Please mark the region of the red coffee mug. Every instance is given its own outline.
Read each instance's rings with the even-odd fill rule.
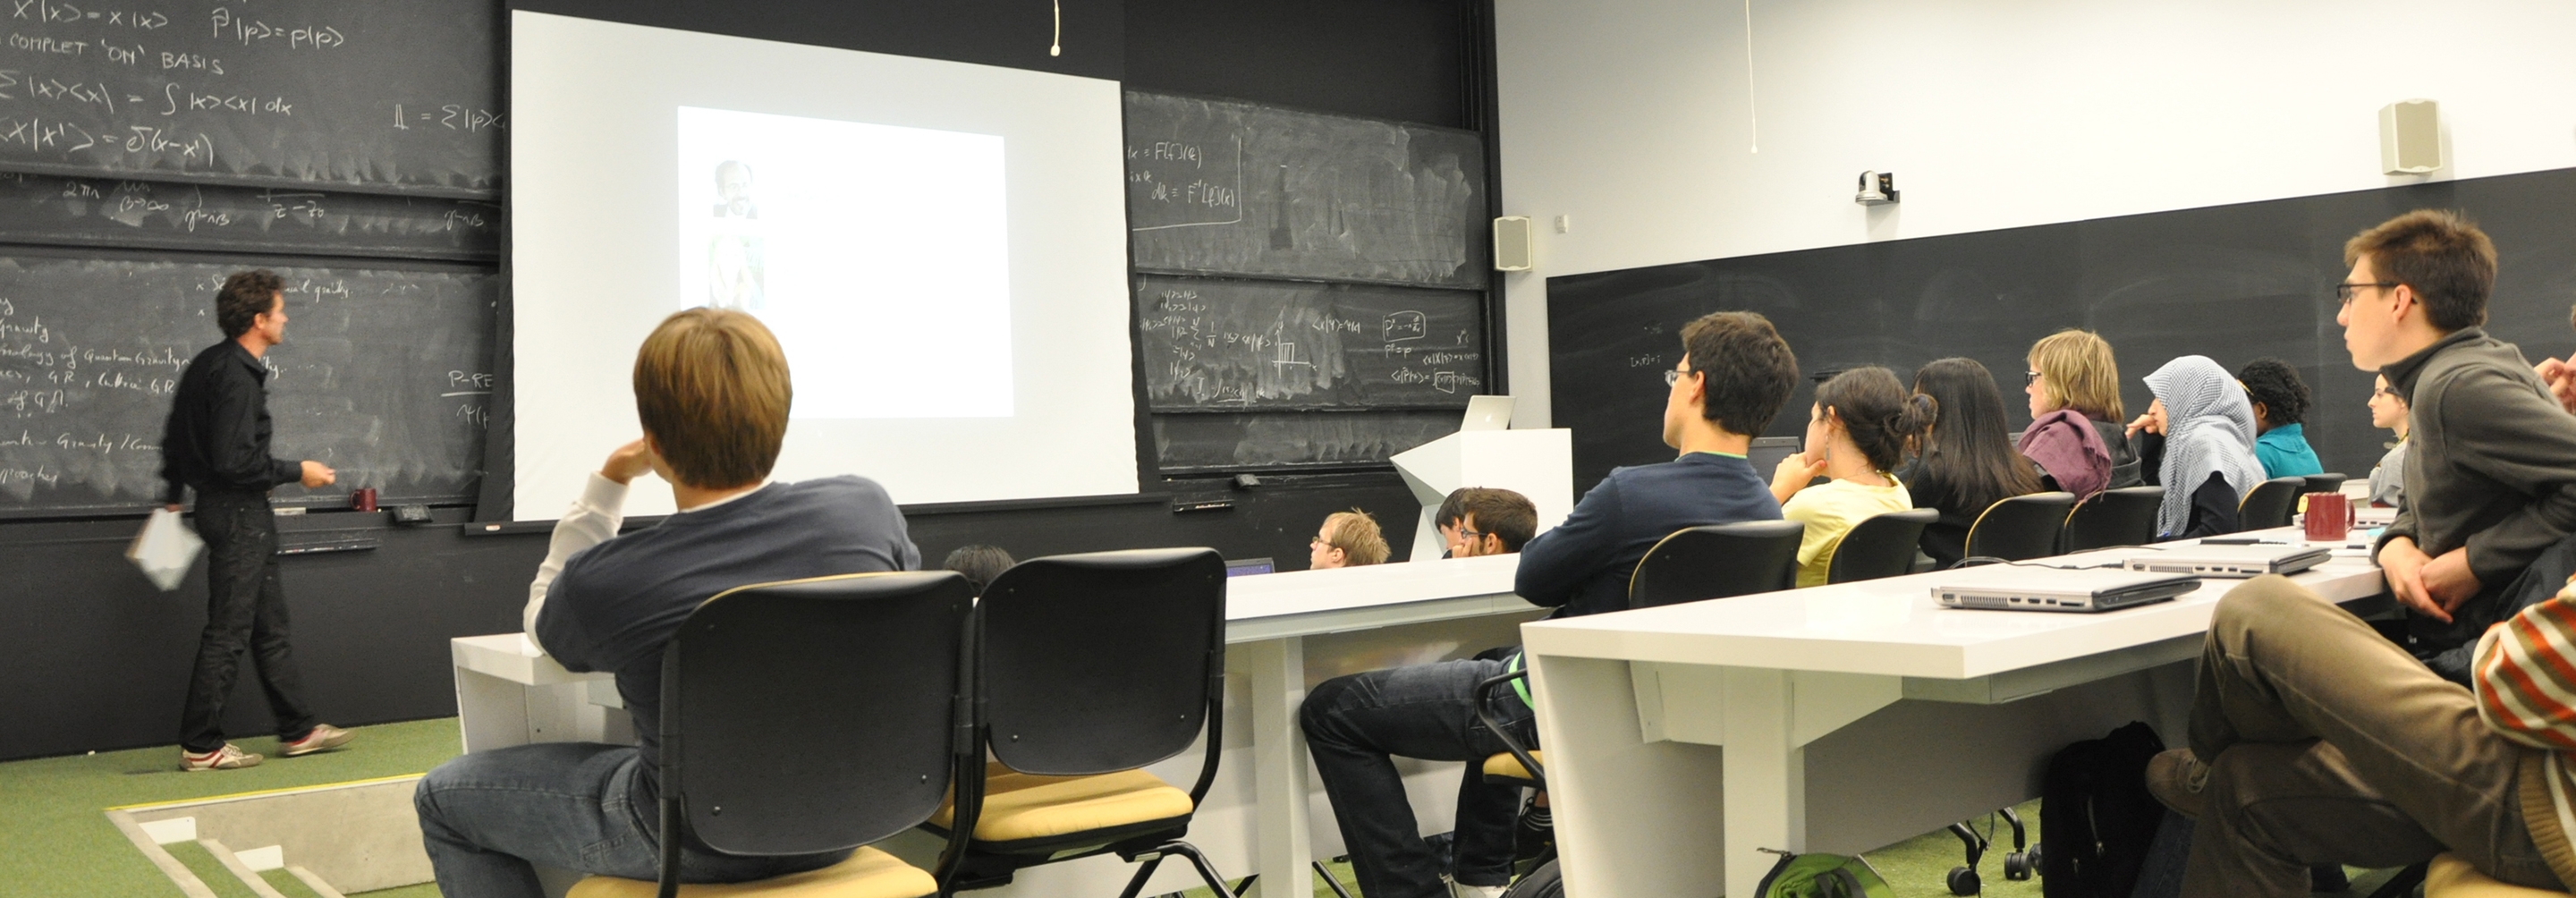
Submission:
[[[351,507],[355,510],[362,512],[373,512],[378,510],[377,501],[379,492],[374,488],[360,488],[352,492],[350,498]]]
[[[2357,521],[2357,512],[2348,497],[2338,492],[2316,492],[2306,494],[2305,532],[2307,539],[2313,542],[2342,542]]]

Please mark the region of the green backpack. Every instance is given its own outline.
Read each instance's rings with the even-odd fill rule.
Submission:
[[[1761,898],[1892,898],[1894,892],[1881,875],[1862,858],[1815,853],[1801,855],[1772,849],[1761,850],[1779,855],[1780,859],[1762,880],[1755,894]]]

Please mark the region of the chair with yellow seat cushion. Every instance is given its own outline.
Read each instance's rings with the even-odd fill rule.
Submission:
[[[2567,898],[2569,893],[2504,884],[2481,873],[2466,861],[2452,854],[2445,853],[2435,857],[2430,863],[2425,876],[2423,891],[2424,898]]]
[[[1513,783],[1527,787],[1539,787],[1541,783],[1538,776],[1532,774],[1519,759],[1508,751],[1489,756],[1482,764],[1482,776],[1489,782]],[[1531,749],[1532,760],[1544,766],[1545,758],[1543,749]]]
[[[1165,857],[1184,857],[1205,884],[1220,894],[1231,890],[1198,850],[1183,840],[1195,809],[1214,782],[1222,743],[1224,564],[1215,550],[1198,548],[1121,551],[1035,558],[1014,566],[991,581],[976,607],[974,759],[989,749],[994,762],[960,767],[955,805],[936,812],[925,827],[951,841],[944,893],[1007,885],[1021,868],[1106,853],[1140,865],[1125,894],[1137,895]],[[1184,752],[1204,734],[1206,747],[1198,780],[1185,792],[1140,769]]]
[[[972,721],[964,687],[973,594],[963,575],[944,572],[847,575],[751,586],[725,591],[697,607],[664,647],[659,777],[662,848],[658,883],[594,875],[570,890],[578,898],[773,896],[777,898],[920,898],[938,893],[938,877],[866,846],[918,825],[937,810],[968,750],[959,736]],[[797,855],[856,849],[850,858],[829,867],[755,882],[681,886],[676,877],[682,849],[692,838],[711,850],[742,855]]]
[[[709,884],[683,884],[676,893],[683,898],[887,898],[922,898],[938,891],[933,875],[874,848],[861,847],[842,863],[811,871],[747,883]],[[583,880],[570,889],[565,898],[650,898],[656,894],[657,883],[611,877],[594,876]]]

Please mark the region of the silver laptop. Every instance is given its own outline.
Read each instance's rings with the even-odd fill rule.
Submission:
[[[1514,405],[1514,396],[1479,395],[1470,397],[1461,431],[1489,431],[1504,430],[1508,428]]]
[[[2331,547],[2281,544],[2221,545],[2201,544],[2175,547],[2129,556],[2125,566],[2132,571],[2167,573],[2227,578],[2247,578],[2269,574],[2293,574],[2316,566],[2331,558]]]
[[[1942,607],[1984,610],[2036,611],[2087,613],[2108,611],[2168,600],[2199,588],[2200,579],[2192,576],[2100,569],[2071,570],[2036,566],[1991,565],[1945,572],[1931,593]]]

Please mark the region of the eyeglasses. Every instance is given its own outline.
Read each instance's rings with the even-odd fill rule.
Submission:
[[[1481,541],[1488,533],[1461,528],[1455,531],[1463,543],[1473,543]]]
[[[2034,370],[2025,371],[2026,376],[2025,385],[2036,383],[2043,376],[2042,373]]]
[[[2335,295],[2341,305],[2347,306],[2354,300],[2356,291],[2366,288],[2379,288],[2384,289],[2399,286],[2399,282],[2379,282],[2359,283],[2343,282],[2336,285]]]
[[[1695,371],[1667,370],[1662,378],[1668,387],[1676,385],[1681,378],[1686,375],[1698,374],[1701,372]]]

